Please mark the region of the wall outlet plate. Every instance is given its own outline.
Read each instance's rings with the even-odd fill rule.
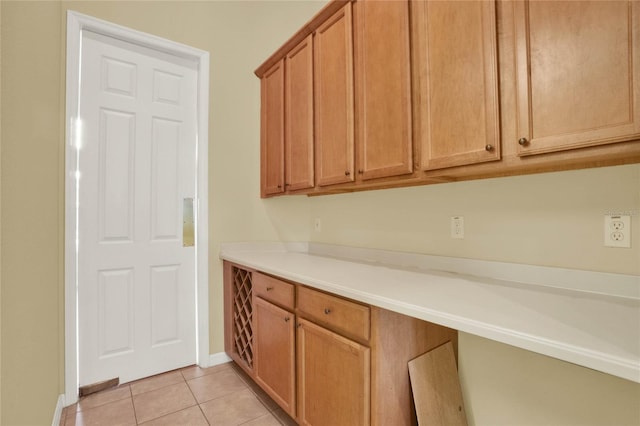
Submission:
[[[451,218],[451,238],[458,239],[464,239],[464,216],[455,216]]]
[[[606,247],[631,248],[631,217],[628,215],[605,215],[604,220],[604,244]]]

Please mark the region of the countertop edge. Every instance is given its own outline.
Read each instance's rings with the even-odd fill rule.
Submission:
[[[252,253],[268,251],[280,252],[284,255],[290,252],[314,257],[304,249],[304,245],[292,246],[295,250],[288,250],[286,246],[271,246],[263,251],[259,247],[248,245],[238,250],[239,246],[229,245],[221,250],[219,258],[292,281],[365,303],[468,333],[538,353],[640,383],[640,359],[624,358],[610,354],[538,336],[464,317],[399,301],[327,282],[313,277],[291,272],[283,268],[276,268],[264,262],[256,262],[252,257]],[[334,259],[350,262],[351,260]]]

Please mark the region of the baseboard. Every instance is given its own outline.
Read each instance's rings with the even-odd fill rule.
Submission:
[[[218,352],[220,353],[210,354],[209,359],[209,367],[229,362],[232,360],[225,352]]]
[[[64,394],[59,394],[58,398],[52,422],[52,426],[59,426],[62,414],[65,404],[65,398]]]

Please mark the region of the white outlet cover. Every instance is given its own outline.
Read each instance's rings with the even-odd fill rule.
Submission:
[[[628,215],[605,215],[604,220],[604,244],[606,247],[631,248],[631,217]]]
[[[451,219],[451,238],[456,239],[464,239],[464,216],[452,216]]]

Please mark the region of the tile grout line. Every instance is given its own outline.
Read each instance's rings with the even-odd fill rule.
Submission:
[[[202,415],[208,425],[211,425],[206,415],[202,409],[201,405],[190,386],[189,385],[188,381],[184,375],[181,370],[181,373],[189,391],[193,397],[196,402],[196,404]]]
[[[195,397],[183,375],[181,374],[182,379],[187,388],[194,398],[195,404],[167,413],[163,414],[163,415],[146,420],[144,423],[160,419],[167,416],[174,414],[192,407],[199,405],[197,400]],[[162,387],[138,394],[136,395],[141,395],[162,389],[164,389],[170,386],[180,385],[180,381],[176,383],[173,383],[166,386],[162,386]],[[138,422],[136,416],[136,426],[141,425]],[[134,412],[135,410],[135,403],[134,406]],[[206,415],[205,418],[206,421]],[[132,398],[133,400],[133,395]],[[208,419],[207,422],[208,424]]]
[[[246,386],[262,406],[266,409],[268,414],[272,417],[276,419],[276,420],[280,425],[285,426],[285,424],[274,414],[277,409],[272,411],[263,401],[258,395],[256,391],[254,390],[253,385],[254,384],[258,387],[257,383],[253,382],[251,378],[247,374],[246,379],[240,372],[235,369],[235,366],[231,366],[231,369]],[[243,423],[239,426],[250,422],[260,417],[256,418]],[[252,382],[251,384],[246,380],[251,380]]]
[[[130,384],[129,387],[129,391],[131,403],[133,408],[135,423],[137,425],[139,424],[137,415],[136,408],[133,398],[133,395]]]

